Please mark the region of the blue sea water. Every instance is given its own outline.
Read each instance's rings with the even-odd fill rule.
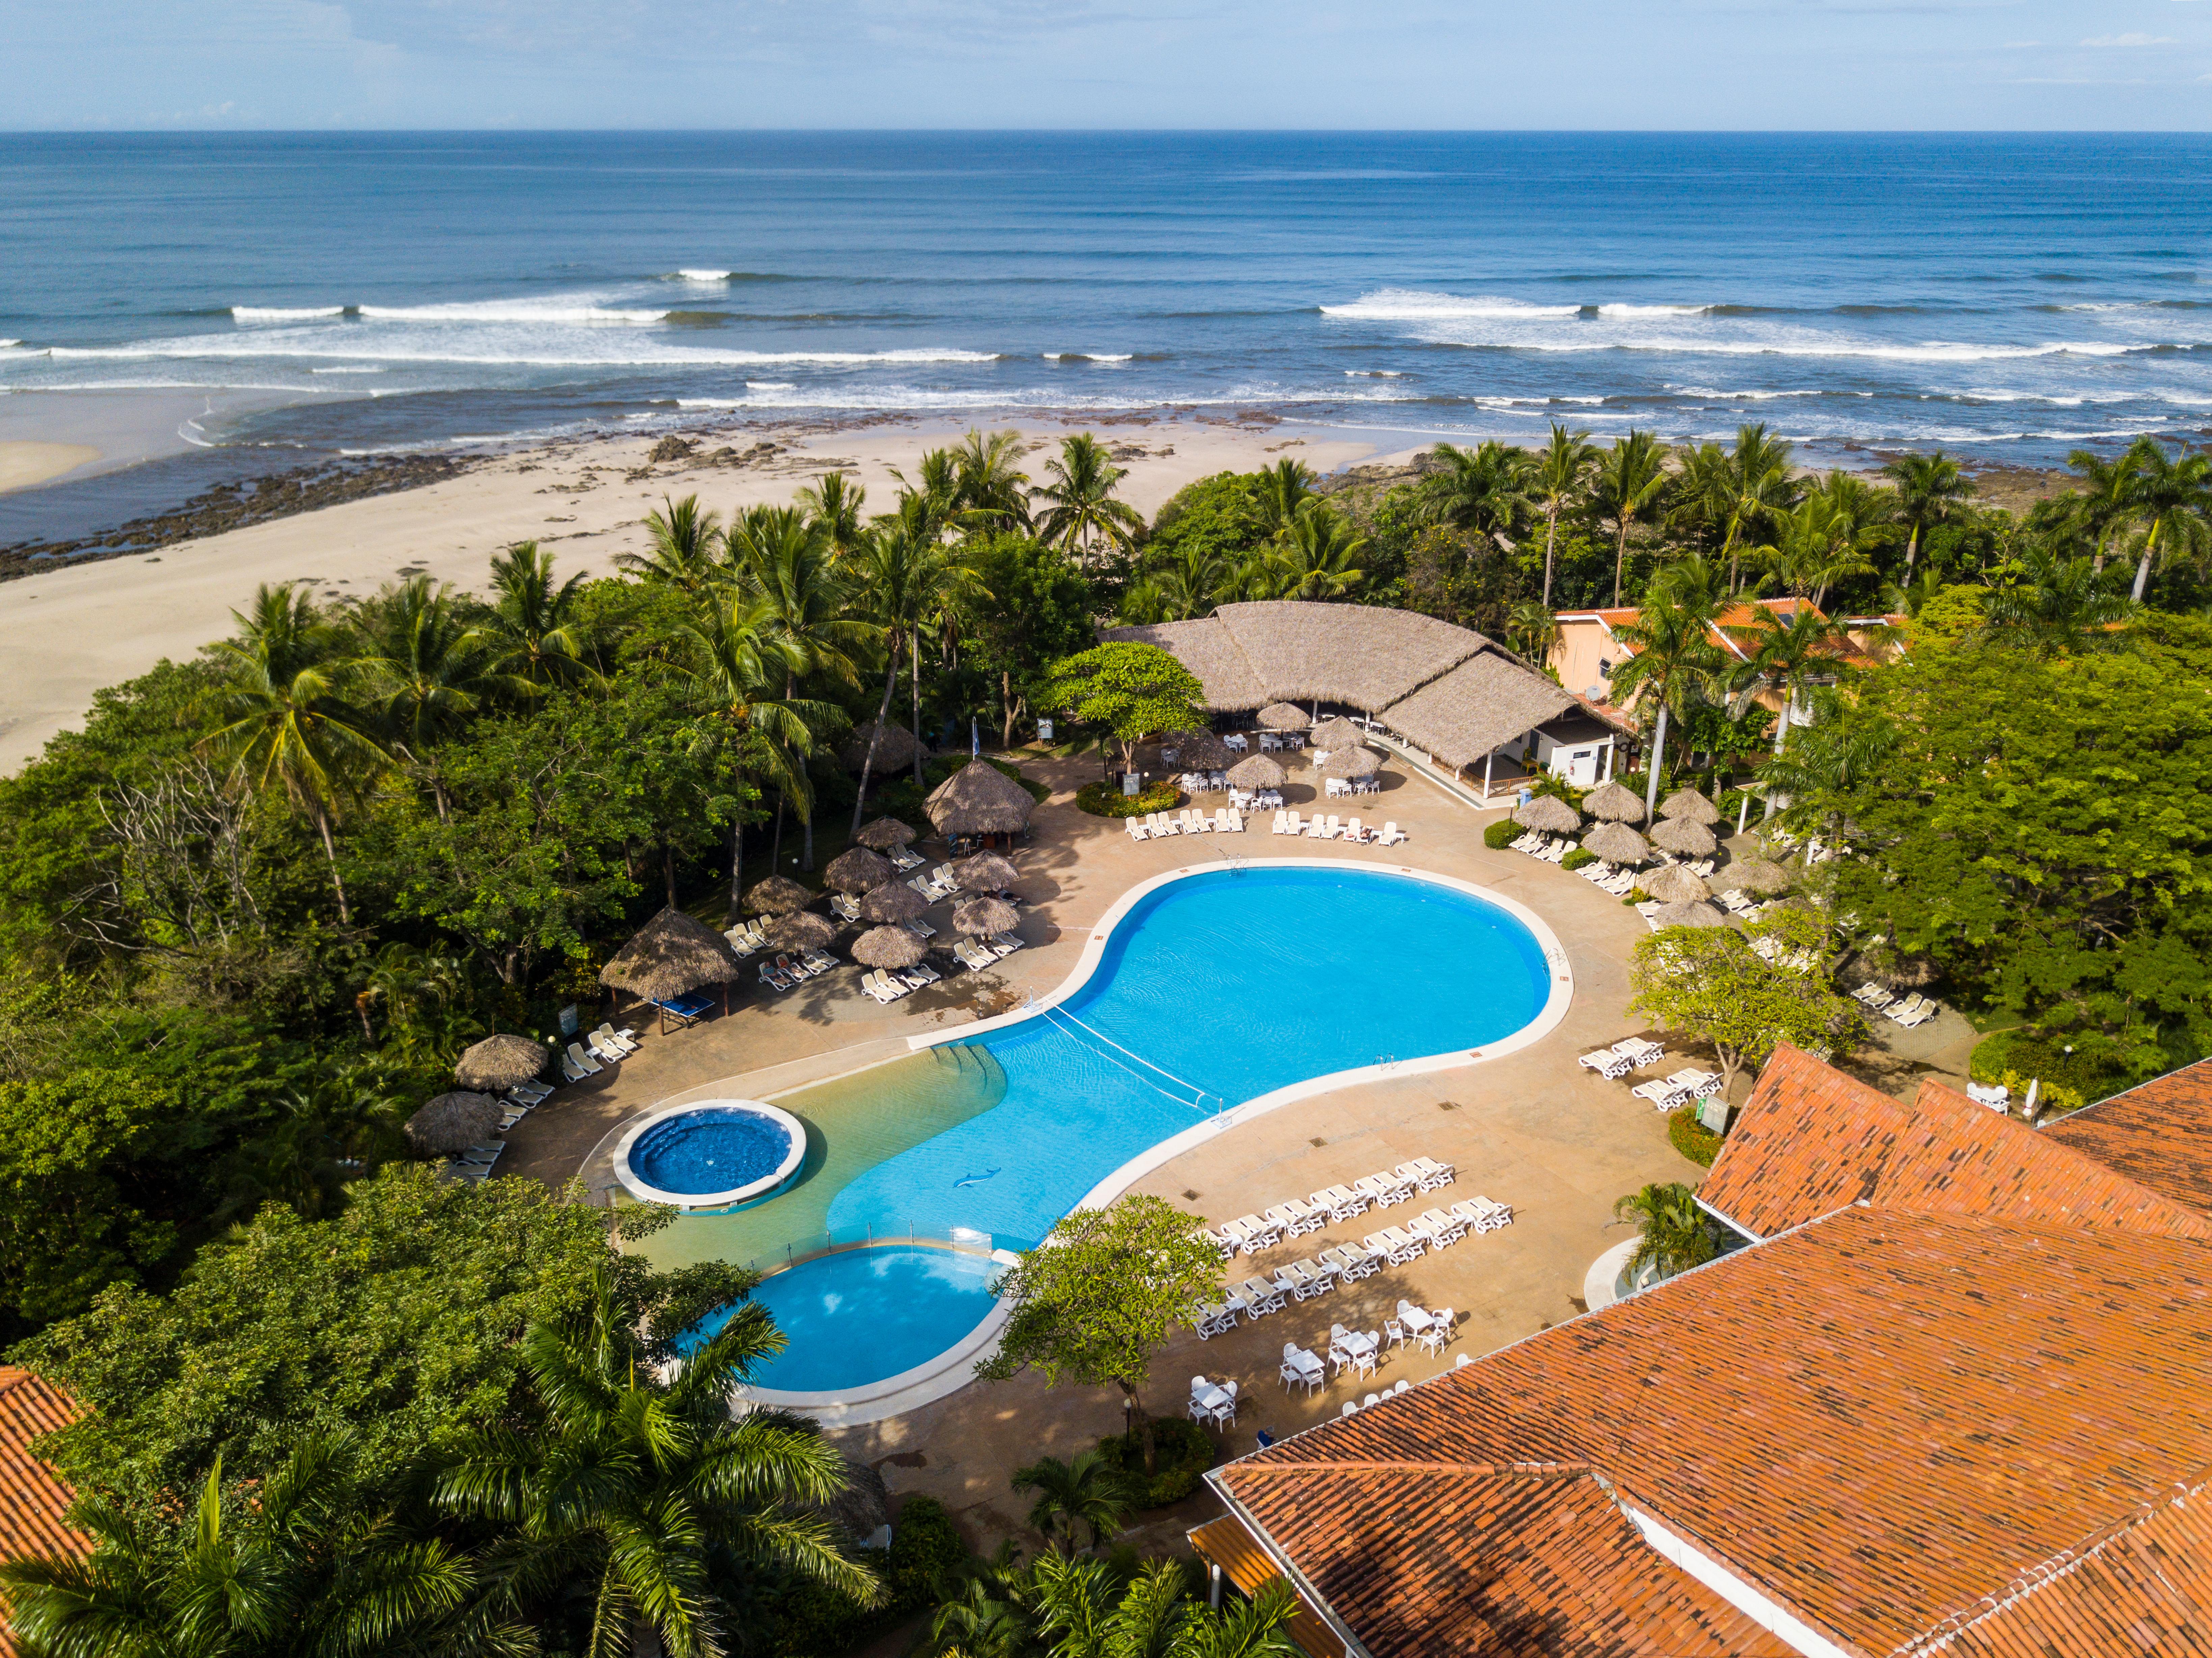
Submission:
[[[2045,462],[2148,431],[2199,435],[2212,418],[2212,138],[2191,135],[726,134],[0,136],[0,391],[207,392],[207,410],[182,428],[210,476],[262,445],[270,459],[540,434],[895,410],[988,421],[1025,410],[1263,411],[1379,434],[1530,436],[1560,417],[1605,435],[1639,424],[1675,439],[1723,434],[1753,418],[1835,458],[1856,446],[1946,445],[1984,459]]]

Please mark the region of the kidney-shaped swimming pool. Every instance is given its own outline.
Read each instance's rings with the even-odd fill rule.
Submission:
[[[1454,882],[1328,864],[1240,866],[1168,879],[1127,906],[1085,981],[1068,995],[939,1053],[1003,1074],[1003,1091],[990,1107],[860,1166],[812,1154],[794,1187],[729,1221],[742,1228],[713,1252],[741,1260],[811,1237],[945,1236],[962,1228],[989,1235],[1000,1248],[1029,1248],[1106,1178],[1156,1147],[1237,1107],[1319,1077],[1490,1047],[1529,1026],[1547,1008],[1556,981],[1542,944],[1521,917]],[[912,1332],[890,1351],[869,1340],[874,1282],[850,1262],[805,1262],[778,1276],[776,1302],[804,1297],[808,1273],[837,1277],[836,1318],[853,1333],[832,1361],[793,1349],[756,1376],[763,1389],[814,1394],[861,1388],[915,1366]],[[946,1299],[947,1327],[921,1345],[948,1350],[973,1331],[972,1303]],[[809,1098],[866,1086],[870,1073],[778,1097],[781,1108],[810,1122]],[[715,1226],[718,1217],[686,1217],[674,1230]]]

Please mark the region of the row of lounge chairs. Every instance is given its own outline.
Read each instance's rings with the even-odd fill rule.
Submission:
[[[1562,862],[1567,853],[1574,849],[1575,843],[1562,838],[1557,838],[1531,829],[1510,843],[1508,849],[1527,854],[1555,865]]]
[[[1720,1091],[1723,1082],[1719,1074],[1686,1066],[1663,1078],[1639,1084],[1631,1090],[1637,1096],[1650,1100],[1658,1110],[1670,1111],[1686,1101],[1707,1098]],[[1597,1072],[1607,1079],[1619,1079],[1636,1070],[1660,1064],[1666,1056],[1662,1046],[1642,1038],[1628,1038],[1612,1046],[1578,1055],[1577,1066]]]
[[[961,890],[949,862],[942,863],[925,874],[909,877],[906,884],[914,890],[933,903],[957,896]]]
[[[1774,964],[1785,966],[1802,973],[1810,973],[1820,965],[1819,958],[1811,949],[1802,948],[1794,951],[1786,951],[1781,944],[1771,938],[1759,937],[1751,940],[1751,947],[1760,958]]]
[[[1196,808],[1184,808],[1178,811],[1151,813],[1141,818],[1133,817],[1124,820],[1133,842],[1180,835],[1214,832],[1243,833],[1245,826],[1242,814],[1231,808],[1218,808],[1210,816]]]
[[[984,969],[1024,946],[1024,941],[1011,932],[964,939],[953,947],[953,954],[962,965],[972,971]]]
[[[638,1046],[634,1033],[626,1029],[617,1032],[611,1024],[605,1023],[586,1038],[568,1044],[562,1062],[565,1077],[572,1083],[599,1073],[606,1064],[616,1064],[635,1051]]]
[[[1264,1212],[1242,1217],[1208,1234],[1227,1259],[1269,1248],[1286,1236],[1297,1237],[1366,1212],[1370,1207],[1389,1207],[1451,1184],[1456,1175],[1453,1166],[1424,1157],[1401,1164],[1392,1171],[1364,1176],[1347,1186],[1340,1184],[1316,1192],[1304,1200],[1288,1199]]]
[[[1325,818],[1318,814],[1302,822],[1300,813],[1295,809],[1275,813],[1273,833],[1320,840],[1341,839],[1359,844],[1397,845],[1410,838],[1392,821],[1388,821],[1380,831],[1366,829],[1358,817],[1351,817],[1348,823],[1333,813]]]
[[[780,954],[774,962],[762,963],[760,969],[761,981],[780,992],[788,991],[799,983],[842,965],[842,960],[832,953],[818,950]]]
[[[1917,993],[1898,996],[1879,986],[1869,984],[1852,993],[1853,997],[1874,1011],[1881,1012],[1905,1029],[1911,1029],[1935,1017],[1942,1009],[1939,1003]]]
[[[1665,1056],[1662,1045],[1641,1038],[1627,1038],[1610,1047],[1579,1055],[1577,1062],[1580,1067],[1594,1070],[1607,1079],[1617,1079],[1632,1071],[1658,1063]]]
[[[1766,903],[1751,899],[1740,890],[1730,889],[1717,895],[1718,900],[1730,913],[1747,921],[1756,920],[1764,915],[1768,907]]]
[[[635,1034],[627,1028],[619,1031],[605,1023],[587,1039],[591,1045],[587,1054],[583,1042],[572,1043],[562,1062],[566,1071],[580,1060],[588,1069],[571,1072],[571,1081],[604,1068],[590,1057],[594,1054],[611,1061],[636,1049]],[[487,1179],[507,1146],[501,1139],[471,1146],[449,1158],[440,1177],[477,1183]],[[553,1093],[553,1085],[533,1080],[512,1086],[500,1097],[503,1115],[496,1132],[502,1136]]]
[[[925,963],[900,969],[875,969],[864,974],[861,985],[864,993],[885,1005],[940,981],[943,976]]]

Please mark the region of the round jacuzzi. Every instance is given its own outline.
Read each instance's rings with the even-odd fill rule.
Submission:
[[[730,1207],[767,1195],[780,1187],[799,1169],[806,1152],[805,1125],[789,1114],[763,1102],[747,1100],[711,1100],[671,1107],[651,1113],[629,1127],[617,1145],[613,1163],[617,1177],[631,1195],[646,1201],[692,1209]]]

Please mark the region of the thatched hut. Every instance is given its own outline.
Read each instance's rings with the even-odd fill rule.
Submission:
[[[1606,823],[1598,824],[1583,835],[1581,844],[1585,850],[1608,862],[1618,864],[1639,864],[1648,859],[1650,854],[1650,847],[1638,832],[1622,823]]]
[[[863,894],[893,878],[896,872],[892,865],[880,854],[863,846],[854,846],[830,862],[823,872],[824,884],[848,895]]]
[[[723,987],[723,1008],[727,1011],[726,985],[742,977],[741,963],[726,938],[679,909],[665,907],[610,960],[599,975],[602,983],[660,1005],[711,984]]]
[[[1654,845],[1679,855],[1699,857],[1710,856],[1717,850],[1718,842],[1712,829],[1692,817],[1664,817],[1651,829],[1650,838]]]
[[[1681,926],[1706,928],[1724,926],[1728,924],[1727,918],[1710,903],[1696,902],[1680,902],[1665,904],[1652,917],[1656,929]]]
[[[1280,788],[1287,779],[1287,773],[1277,761],[1264,754],[1255,754],[1239,762],[1226,772],[1226,780],[1231,787],[1244,791]]]
[[[886,817],[876,819],[863,827],[854,837],[856,843],[880,852],[886,852],[908,844],[915,839],[917,832],[910,826],[897,819]]]
[[[1255,725],[1261,729],[1277,732],[1304,731],[1311,723],[1305,712],[1290,702],[1277,702],[1261,708],[1255,719]]]
[[[767,930],[770,945],[777,950],[800,950],[826,949],[836,938],[837,928],[827,917],[813,912],[795,912],[781,917]]]
[[[927,758],[927,750],[905,726],[886,725],[877,744],[871,773],[879,775],[906,769],[912,766],[918,756]],[[869,721],[856,726],[839,750],[840,758],[848,770],[860,771],[866,756],[876,722]]]
[[[1018,872],[1010,860],[995,853],[984,853],[964,859],[952,866],[954,878],[960,886],[971,892],[997,893],[1009,890],[1018,878]]]
[[[884,969],[902,969],[918,963],[928,953],[924,943],[900,926],[882,925],[862,934],[854,944],[851,953],[854,960],[868,967]]]
[[[1644,822],[1646,813],[1644,799],[1616,781],[1608,781],[1591,791],[1583,799],[1582,809],[1600,820],[1638,824]]]
[[[1516,809],[1512,814],[1512,820],[1524,828],[1553,834],[1569,834],[1581,829],[1580,815],[1565,801],[1555,796],[1540,795]]]
[[[1339,716],[1324,720],[1311,729],[1307,740],[1310,747],[1330,752],[1341,749],[1358,745],[1367,740],[1367,733],[1347,719]]]
[[[1686,902],[1703,902],[1711,897],[1711,891],[1705,882],[1682,865],[1665,865],[1646,876],[1638,878],[1638,884],[1649,897],[1664,903]]]
[[[1705,825],[1716,824],[1721,821],[1721,813],[1712,801],[1696,790],[1685,786],[1670,793],[1658,805],[1662,817],[1687,819]]]
[[[902,882],[893,879],[869,891],[860,901],[861,917],[873,925],[895,924],[918,917],[929,908],[929,901]]]
[[[1733,861],[1714,876],[1712,884],[1719,890],[1747,890],[1761,893],[1776,893],[1786,890],[1794,880],[1787,868],[1765,859],[1753,858]]]
[[[745,895],[744,907],[757,914],[779,915],[804,908],[813,901],[816,895],[800,884],[781,875],[769,876],[751,888]]]
[[[1007,931],[1018,925],[1018,914],[1014,907],[1001,899],[990,896],[979,896],[963,902],[955,908],[952,918],[955,929],[965,933],[985,936]]]
[[[1176,749],[1177,758],[1173,763],[1182,769],[1208,771],[1222,769],[1230,764],[1235,756],[1219,737],[1208,730],[1171,733],[1162,739],[1164,748]]]
[[[484,1142],[497,1131],[505,1114],[498,1100],[480,1092],[457,1091],[439,1095],[420,1108],[407,1121],[404,1131],[409,1142],[417,1151],[431,1154],[453,1154]]]
[[[466,1090],[501,1091],[534,1078],[543,1070],[550,1056],[546,1048],[520,1035],[497,1033],[471,1046],[462,1054],[454,1069],[455,1079]]]
[[[1375,776],[1381,769],[1381,761],[1371,750],[1355,746],[1332,750],[1318,770],[1323,777],[1340,779],[1363,779]]]
[[[951,775],[927,798],[926,809],[934,826],[949,839],[969,839],[1000,835],[1011,836],[1025,830],[1036,803],[1027,789],[980,757]]]

